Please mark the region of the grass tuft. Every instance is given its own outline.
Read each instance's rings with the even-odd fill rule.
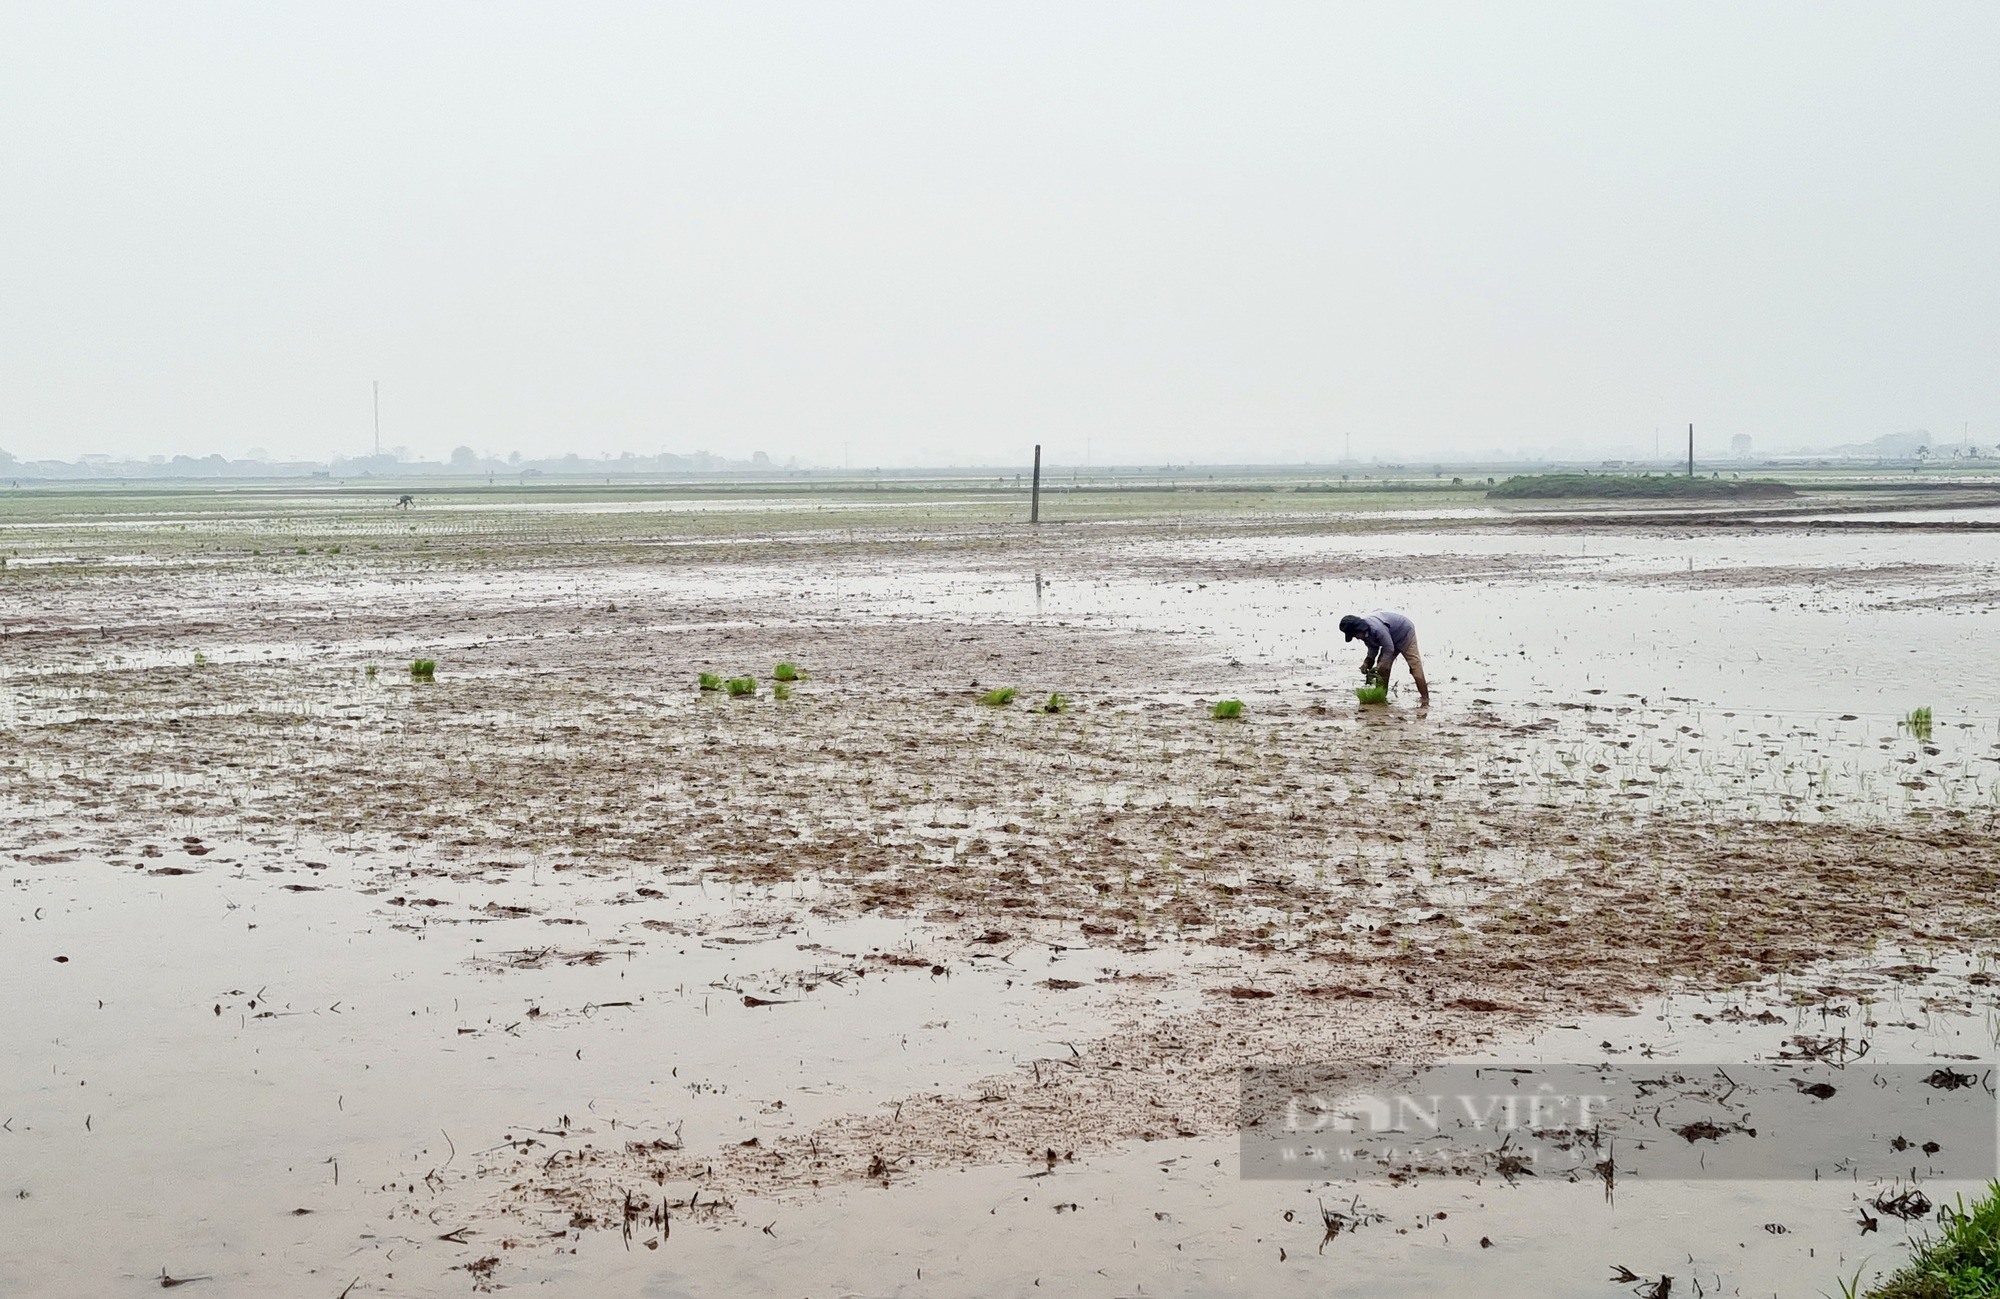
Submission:
[[[719,691],[723,689],[723,681],[718,675],[704,672],[698,675],[698,688],[702,691]]]
[[[1961,1195],[1955,1207],[1941,1207],[1938,1216],[1942,1234],[1919,1241],[1910,1262],[1881,1285],[1866,1291],[1866,1299],[1953,1299],[2000,1294],[2000,1180],[1989,1185],[1986,1197],[1967,1208]]]
[[[757,681],[754,677],[744,676],[729,679],[725,684],[725,688],[730,698],[737,698],[753,696],[757,693],[758,685]]]
[[[1069,701],[1059,693],[1052,693],[1040,707],[1040,711],[1050,714],[1060,714],[1066,712],[1069,706]]]
[[[425,659],[416,659],[411,663],[410,672],[413,680],[428,682],[434,680],[436,665],[435,660]]]
[[[981,696],[978,702],[984,705],[996,707],[1005,706],[1012,703],[1018,694],[1017,689],[1012,687],[1005,687],[992,690]]]
[[[1241,719],[1243,713],[1244,706],[1241,700],[1233,699],[1219,700],[1212,706],[1211,715],[1212,719],[1221,720]]]
[[[775,666],[773,674],[776,681],[789,683],[806,680],[806,674],[794,664],[789,662],[781,662]]]
[[[791,687],[783,680],[778,680],[773,687],[773,697],[777,700],[782,701],[790,699],[792,695]]]
[[[1910,732],[1914,738],[1921,742],[1927,743],[1932,739],[1933,723],[1932,709],[1927,705],[1913,710],[1902,720],[1902,726]]]

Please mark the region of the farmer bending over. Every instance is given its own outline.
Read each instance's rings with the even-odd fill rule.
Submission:
[[[1362,666],[1364,676],[1379,677],[1383,685],[1387,686],[1394,661],[1400,655],[1405,662],[1410,676],[1420,693],[1420,706],[1428,706],[1430,696],[1413,623],[1407,616],[1397,611],[1378,610],[1368,614],[1344,616],[1338,624],[1345,640],[1362,639],[1369,650]]]

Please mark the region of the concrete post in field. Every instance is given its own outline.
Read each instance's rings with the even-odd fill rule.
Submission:
[[[1039,491],[1041,464],[1041,446],[1037,443],[1034,448],[1034,455],[1031,486],[1031,524],[1039,524]]]
[[[1688,464],[1687,473],[1690,478],[1695,477],[1694,450],[1694,426],[1690,422],[1688,433]]]

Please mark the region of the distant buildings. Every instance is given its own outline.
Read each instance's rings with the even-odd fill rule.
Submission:
[[[504,459],[483,456],[462,445],[445,462],[414,460],[405,448],[394,448],[376,456],[336,457],[328,462],[231,459],[215,454],[199,458],[183,455],[120,459],[92,452],[71,460],[24,461],[0,449],[0,473],[15,481],[223,479],[475,477],[480,478],[574,476],[684,477],[708,474],[779,475],[799,469],[796,460],[780,467],[761,451],[749,459],[735,459],[706,452],[644,456],[626,452],[614,457],[586,458],[574,453],[557,458],[524,460],[517,452]]]

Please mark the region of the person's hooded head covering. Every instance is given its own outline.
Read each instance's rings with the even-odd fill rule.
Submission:
[[[1343,632],[1345,641],[1350,641],[1359,637],[1365,637],[1366,631],[1366,623],[1361,617],[1351,614],[1341,618],[1338,627]]]

